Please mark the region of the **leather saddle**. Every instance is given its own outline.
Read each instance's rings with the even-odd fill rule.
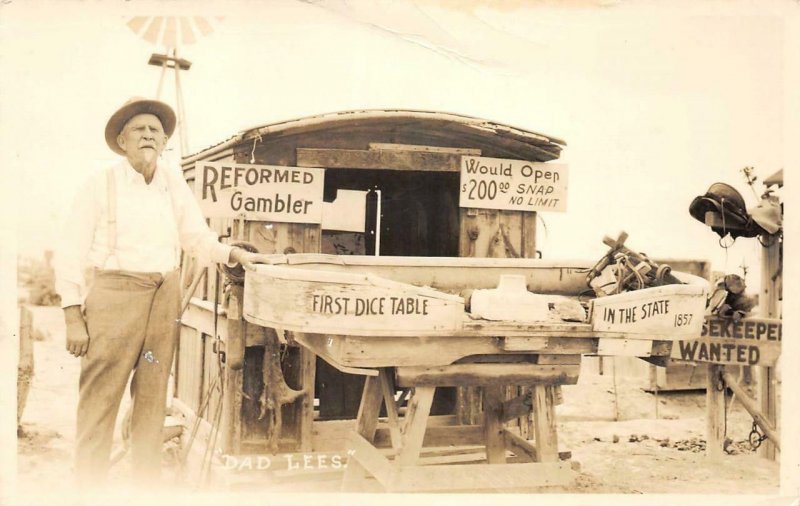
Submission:
[[[712,230],[722,238],[729,234],[734,240],[738,237],[755,237],[766,232],[753,219],[747,211],[743,197],[736,189],[726,183],[713,183],[704,195],[696,197],[689,206],[690,215],[705,225],[705,214],[710,211],[720,214],[722,218],[722,223],[711,226]]]

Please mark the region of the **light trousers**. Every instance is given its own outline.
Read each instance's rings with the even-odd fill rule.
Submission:
[[[108,471],[114,426],[127,382],[133,372],[132,388],[131,445],[133,474],[138,479],[158,480],[160,472],[163,424],[165,416],[166,392],[177,337],[180,306],[180,288],[178,270],[168,274],[119,271],[98,271],[85,303],[85,314],[90,341],[88,351],[81,361],[79,400],[77,412],[77,436],[75,468],[79,486],[89,486],[104,483]]]

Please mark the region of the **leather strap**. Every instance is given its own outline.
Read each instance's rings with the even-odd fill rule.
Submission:
[[[109,257],[116,257],[117,235],[117,230],[116,187],[114,173],[113,169],[106,171],[107,179],[107,201],[108,207],[107,226],[107,237],[108,255],[104,264],[105,268]]]

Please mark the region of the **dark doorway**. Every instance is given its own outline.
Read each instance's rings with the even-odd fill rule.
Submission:
[[[356,254],[375,255],[376,237],[380,236],[380,256],[412,256],[429,257],[458,256],[459,236],[459,173],[449,172],[346,169],[327,169],[325,177],[325,201],[334,201],[339,189],[367,191],[365,233],[323,231],[322,254]],[[323,361],[318,359],[316,390],[320,403],[320,419],[350,419],[357,415],[364,378],[341,373]],[[455,406],[455,388],[438,388],[431,414],[452,414]],[[377,211],[380,206],[380,234],[376,234],[378,226]]]

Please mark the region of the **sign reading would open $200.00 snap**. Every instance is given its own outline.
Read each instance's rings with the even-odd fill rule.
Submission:
[[[261,165],[251,165],[221,162],[206,162],[202,161],[197,163],[196,169],[195,192],[204,216],[211,218],[234,218],[243,217],[250,220],[301,223],[321,223],[324,182],[324,169]]]
[[[460,196],[459,207],[523,211],[546,211],[565,212],[567,203],[567,165],[485,157],[461,156]]]

